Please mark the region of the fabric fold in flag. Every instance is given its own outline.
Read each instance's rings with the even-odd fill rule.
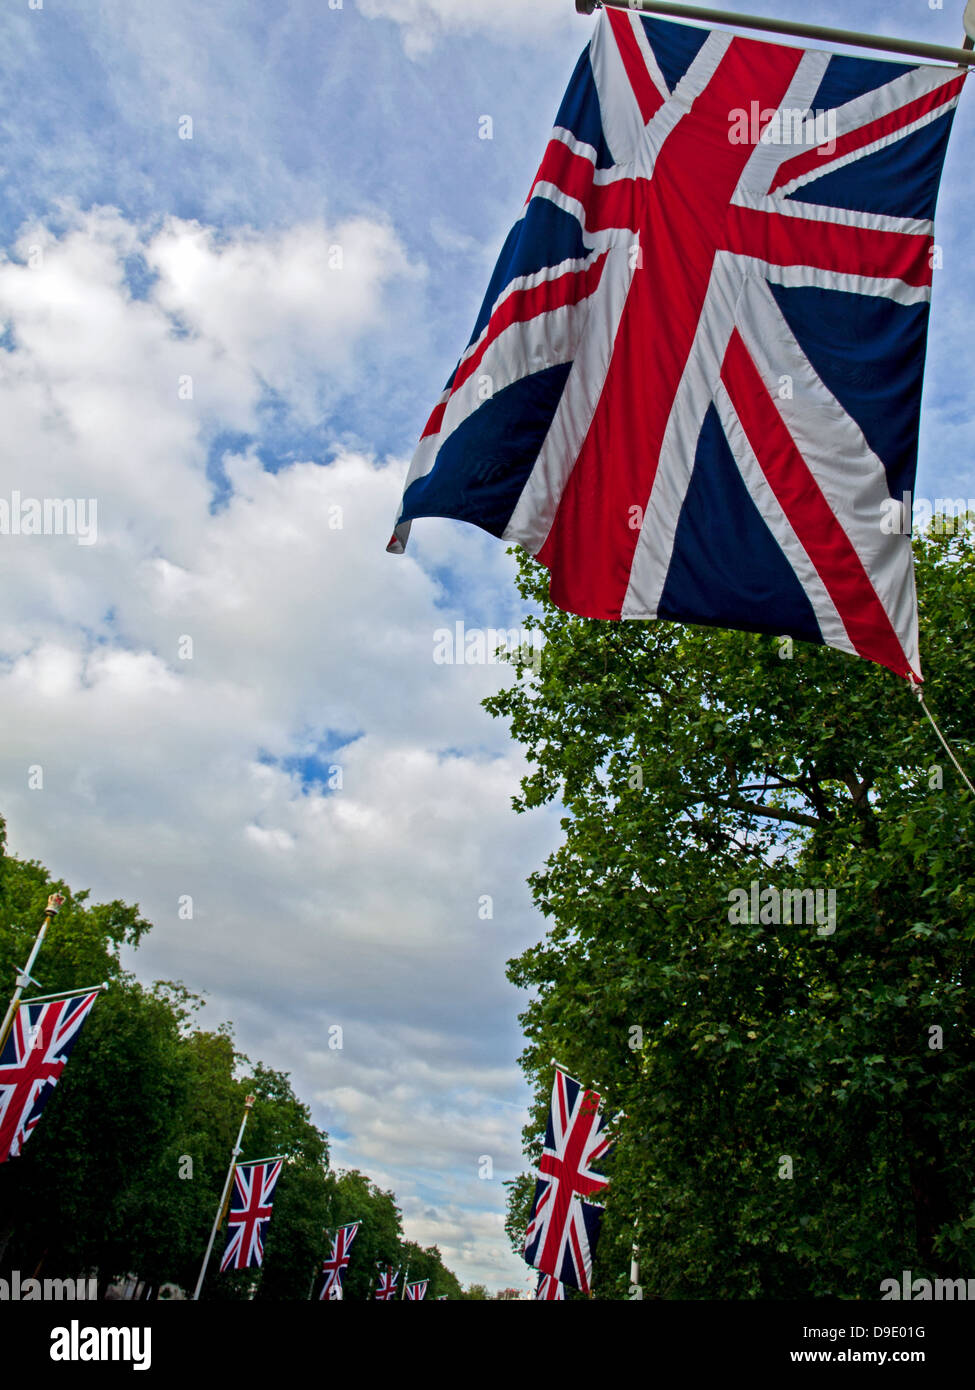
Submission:
[[[465,520],[526,549],[549,569],[551,599],[568,612],[604,620],[660,618],[792,637],[828,645],[919,678],[918,628],[910,529],[934,248],[933,220],[942,164],[965,73],[955,68],[887,62],[771,43],[612,9],[603,11],[571,80],[522,215],[505,243],[468,345],[431,414],[410,468],[389,550],[403,552],[413,519],[434,516]]]
[[[540,1273],[534,1295],[534,1301],[565,1301],[565,1292],[564,1285],[557,1279],[550,1275]]]

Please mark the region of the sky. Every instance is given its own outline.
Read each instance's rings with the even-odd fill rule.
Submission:
[[[504,964],[545,932],[525,881],[558,843],[558,807],[516,816],[510,802],[526,769],[520,749],[480,702],[512,677],[504,666],[438,662],[438,629],[517,629],[525,616],[504,546],[476,529],[445,521],[417,522],[405,557],[384,553],[413,446],[472,327],[494,260],[529,188],[563,91],[593,25],[567,0],[172,0],[7,0],[0,15],[0,69],[8,99],[0,113],[0,496],[95,499],[98,535],[0,536],[0,804],[13,854],[34,858],[95,900],[136,900],[155,928],[128,964],[142,980],[177,979],[206,996],[205,1026],[232,1019],[241,1049],[286,1073],[331,1139],[332,1159],[395,1191],[408,1238],[437,1246],[462,1281],[525,1288],[527,1271],[503,1235],[505,1180],[519,1173],[528,1091],[517,1065],[523,997],[504,980]],[[965,362],[974,285],[966,238],[973,114],[966,94],[956,117],[942,188],[917,495],[969,497],[975,396]],[[816,22],[951,44],[961,40],[961,15],[914,0],[880,6],[854,0],[817,7]],[[779,17],[808,18],[808,6],[776,0],[760,8]]]

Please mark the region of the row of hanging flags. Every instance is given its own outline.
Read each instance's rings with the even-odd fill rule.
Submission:
[[[21,1000],[24,987],[37,984],[30,972],[48,928],[65,900],[60,893],[49,895],[43,922],[26,966],[18,973],[17,987],[0,1030],[0,1164],[18,1156],[36,1128],[100,993],[107,985]],[[222,1273],[262,1266],[265,1243],[284,1155],[240,1162],[237,1157],[247,1118],[255,1098],[249,1095],[214,1233],[226,1218],[228,1239],[219,1265]],[[361,1222],[353,1221],[340,1226],[333,1236],[330,1253],[322,1265],[320,1300],[341,1300],[352,1246]],[[381,1271],[375,1299],[394,1298],[399,1273],[390,1267]],[[425,1300],[429,1280],[404,1283],[404,1298],[409,1301]],[[198,1297],[209,1257],[208,1249],[194,1298]]]
[[[380,1301],[392,1301],[401,1296],[407,1301],[420,1301],[426,1298],[429,1281],[425,1280],[404,1283],[402,1295],[398,1294],[397,1288],[400,1270],[396,1270],[390,1265],[378,1265],[378,1281],[373,1300]],[[445,1300],[448,1295],[440,1295],[439,1300]]]
[[[26,1001],[17,1005],[7,1035],[0,1047],[0,1163],[20,1155],[28,1138],[32,1135],[103,986],[36,1001]],[[277,1157],[233,1163],[233,1188],[227,1212],[227,1241],[220,1263],[221,1272],[261,1267],[274,1196],[285,1158]],[[343,1279],[349,1263],[352,1244],[361,1223],[357,1221],[339,1227],[332,1241],[331,1252],[322,1265],[321,1300],[340,1300],[343,1295]],[[383,1301],[395,1297],[398,1274],[390,1267],[381,1271],[375,1297]],[[405,1284],[404,1295],[407,1302],[426,1299],[428,1279]]]
[[[0,1040],[0,1164],[20,1155],[28,1138],[34,1133],[104,984],[93,988],[17,1003],[5,1037]],[[235,1164],[233,1193],[227,1214],[228,1240],[220,1265],[222,1271],[262,1264],[264,1239],[272,1208],[274,1191],[284,1159],[279,1158]]]
[[[603,1208],[589,1199],[603,1191],[608,1181],[598,1165],[609,1155],[611,1145],[598,1094],[557,1070],[525,1246],[526,1262],[541,1271],[537,1299],[564,1299],[564,1284],[589,1293],[593,1256]],[[39,1002],[25,1001],[18,1006],[0,1053],[0,1163],[18,1155],[34,1131],[103,986]],[[221,1273],[261,1266],[283,1155],[234,1163],[232,1191],[227,1212],[227,1241],[220,1263]],[[353,1243],[361,1222],[353,1221],[338,1227],[322,1269],[321,1300],[341,1300]],[[399,1272],[391,1266],[380,1266],[374,1299],[389,1302],[397,1297]],[[402,1296],[408,1301],[425,1300],[429,1280],[405,1282]]]
[[[282,1160],[277,1159],[237,1165],[235,1171],[235,1189],[234,1200],[228,1212],[228,1241],[220,1270],[239,1269],[262,1265],[263,1243],[270,1218],[274,1190]],[[350,1264],[352,1244],[362,1222],[354,1221],[340,1226],[334,1234],[330,1253],[321,1267],[322,1282],[319,1294],[319,1301],[338,1301],[343,1299],[344,1276]],[[398,1297],[399,1270],[389,1265],[379,1265],[374,1300],[391,1301]],[[407,1301],[420,1301],[426,1298],[429,1280],[404,1281],[402,1298]]]
[[[910,529],[934,248],[934,211],[949,133],[966,74],[961,67],[885,61],[778,44],[606,7],[576,67],[523,211],[504,244],[471,337],[422,433],[388,550],[402,554],[414,519],[435,516],[463,520],[524,548],[550,570],[551,600],[570,613],[597,619],[667,619],[806,639],[860,656],[919,682],[918,623]]]
[[[525,1246],[525,1260],[541,1272],[537,1299],[563,1299],[565,1283],[587,1294],[603,1208],[589,1199],[601,1193],[608,1183],[599,1166],[612,1147],[598,1095],[557,1069]],[[0,1163],[18,1155],[34,1131],[103,986],[50,999],[19,1003],[0,1053]],[[260,1267],[284,1156],[234,1162],[232,1189],[227,1213],[227,1241],[220,1263],[221,1272]],[[340,1225],[333,1238],[331,1251],[322,1266],[321,1300],[340,1300],[343,1295],[343,1281],[360,1221]],[[400,1270],[380,1265],[375,1300],[395,1300]],[[429,1281],[404,1282],[403,1296],[408,1302],[425,1299]]]

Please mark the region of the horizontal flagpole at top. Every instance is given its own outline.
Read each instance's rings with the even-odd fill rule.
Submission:
[[[554,1058],[551,1058],[551,1063],[557,1071],[574,1081],[586,1091],[592,1091],[602,1096],[604,1089],[601,1083],[594,1081],[587,1085],[583,1082],[578,1080],[576,1076],[566,1067]]]
[[[37,1004],[69,999],[107,990],[109,986],[108,982],[104,982],[95,986],[20,999],[20,1007]]]
[[[264,1158],[254,1159],[256,1160],[237,1161],[235,1165],[238,1168],[264,1163],[282,1161],[288,1155],[276,1155]]]
[[[970,65],[975,63],[975,50],[901,39],[786,20],[779,20],[662,0],[601,0],[576,0],[576,11],[589,16],[598,8],[614,8],[755,29],[788,36],[874,49],[903,55],[942,60],[955,64]]]

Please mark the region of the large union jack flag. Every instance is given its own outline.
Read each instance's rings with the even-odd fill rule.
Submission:
[[[538,1177],[525,1240],[524,1257],[529,1265],[588,1294],[594,1252],[603,1208],[582,1198],[600,1194],[609,1182],[598,1165],[608,1156],[613,1142],[606,1131],[606,1120],[600,1111],[600,1096],[560,1071],[556,1073]]]
[[[283,1158],[236,1165],[234,1172],[234,1185],[228,1217],[228,1240],[220,1265],[221,1272],[231,1269],[240,1270],[262,1264],[267,1227],[271,1217],[275,1188],[282,1168]]]
[[[913,491],[932,268],[934,206],[950,127],[965,76],[957,68],[898,64],[791,47],[606,9],[575,71],[523,214],[505,243],[471,339],[422,435],[389,550],[402,551],[416,516],[458,517],[524,547],[550,569],[551,599],[567,611],[600,619],[661,618],[794,636],[859,654],[904,675],[919,671],[914,575],[902,498]]]
[[[11,1029],[0,1056],[0,1163],[18,1155],[39,1121],[42,1111],[50,1098],[100,990],[43,1003],[22,1003],[16,1012]]]
[[[349,1263],[351,1246],[361,1222],[352,1222],[339,1228],[334,1239],[330,1256],[326,1259],[322,1267],[325,1278],[320,1296],[322,1300],[341,1300],[343,1295],[343,1280],[345,1271]]]

